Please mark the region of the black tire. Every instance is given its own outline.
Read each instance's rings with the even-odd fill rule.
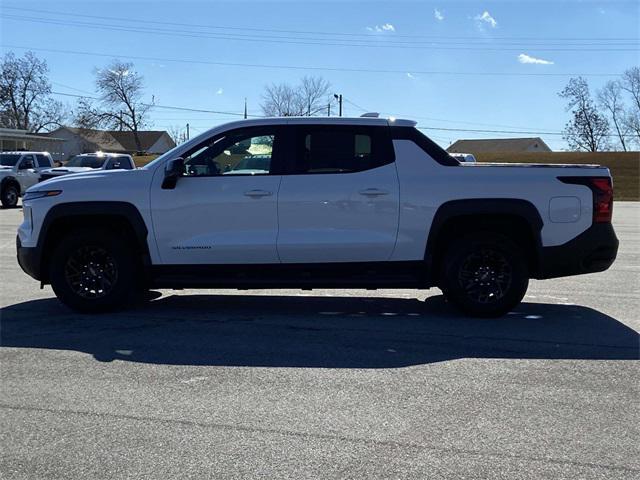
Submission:
[[[13,208],[17,206],[19,196],[20,192],[18,187],[13,183],[9,183],[2,187],[2,190],[0,196],[0,200],[4,208]]]
[[[512,310],[521,302],[528,288],[529,275],[526,259],[520,248],[512,241],[503,235],[481,232],[458,239],[446,251],[442,267],[440,287],[448,301],[464,313],[476,317],[497,317],[505,315]]]
[[[53,252],[49,271],[52,288],[61,302],[76,311],[92,313],[107,312],[125,308],[135,302],[139,289],[140,270],[134,254],[125,237],[103,229],[81,229],[70,233],[59,241]]]

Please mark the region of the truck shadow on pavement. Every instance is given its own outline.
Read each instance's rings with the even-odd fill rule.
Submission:
[[[129,311],[102,315],[82,315],[73,313],[53,299],[34,300],[6,307],[0,311],[1,329],[0,344],[5,347],[68,350],[89,353],[100,362],[121,361],[176,365],[335,368],[395,368],[463,358],[632,360],[640,358],[638,333],[617,320],[593,309],[581,306],[537,303],[524,303],[514,312],[500,319],[473,319],[458,315],[446,304],[442,296],[429,297],[426,302],[415,299],[364,297],[202,295],[168,295]]]

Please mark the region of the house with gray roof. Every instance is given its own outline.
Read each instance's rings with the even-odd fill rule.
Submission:
[[[515,138],[493,139],[478,139],[458,140],[451,145],[446,150],[450,153],[469,153],[473,154],[482,153],[505,152],[551,152],[551,150],[545,142],[539,137],[534,137],[530,138]]]
[[[100,151],[115,153],[138,153],[134,133],[130,131],[106,131],[91,129],[67,127],[61,127],[47,134],[53,137],[63,140],[62,149],[67,159],[78,154]],[[166,131],[139,131],[138,136],[140,140],[141,152],[149,154],[161,154],[176,146],[175,143]]]

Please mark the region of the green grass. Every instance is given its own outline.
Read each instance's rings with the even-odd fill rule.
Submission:
[[[560,164],[596,164],[608,167],[611,173],[614,184],[614,196],[616,200],[631,200],[636,201],[640,200],[640,152],[598,152],[594,153],[586,152],[515,152],[513,153],[479,153],[475,155],[479,162],[529,163]]]

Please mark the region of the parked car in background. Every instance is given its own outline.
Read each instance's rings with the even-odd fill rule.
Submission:
[[[25,190],[38,182],[42,170],[53,167],[53,161],[51,155],[46,152],[17,151],[15,152],[0,152],[0,198],[2,205],[6,208],[16,207],[18,198],[24,194]]]
[[[473,154],[465,153],[450,153],[450,157],[451,156],[457,160],[462,163],[474,163],[476,162],[476,158]]]
[[[96,170],[108,170],[121,169],[130,170],[136,168],[132,157],[127,154],[120,154],[97,152],[77,155],[68,161],[64,166],[48,169],[41,172],[40,181],[65,175],[75,173],[79,173]]]

